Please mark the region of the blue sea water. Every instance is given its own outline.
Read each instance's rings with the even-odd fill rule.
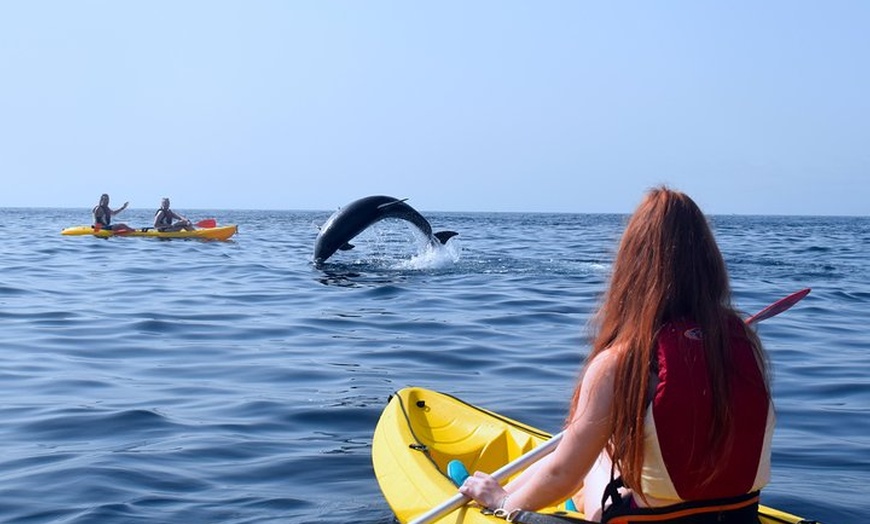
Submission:
[[[16,523],[265,523],[269,522],[388,523],[394,520],[373,476],[370,453],[372,431],[390,393],[413,384],[443,391],[551,431],[558,431],[588,342],[586,325],[604,287],[624,218],[619,215],[426,213],[435,228],[459,231],[446,248],[430,252],[404,222],[382,222],[356,239],[357,249],[337,254],[321,269],[311,263],[316,227],[330,212],[254,211],[201,211],[187,215],[239,224],[239,234],[230,242],[168,241],[134,238],[63,237],[61,228],[88,222],[88,209],[0,209],[0,395],[0,443],[0,521]],[[735,303],[749,314],[804,286],[814,291],[794,308],[758,326],[773,363],[778,426],[774,441],[773,476],[762,503],[830,524],[864,522],[870,513],[870,311],[870,218],[716,216],[711,219],[731,273]],[[147,225],[151,211],[129,210],[119,217],[132,225]]]

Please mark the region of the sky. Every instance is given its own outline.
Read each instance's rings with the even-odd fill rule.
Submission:
[[[554,1],[182,0],[27,0],[0,4],[0,207],[91,208],[106,191],[115,206],[129,200],[131,208],[157,209],[164,195],[179,209],[334,210],[360,197],[379,194],[403,198],[420,211],[630,213],[648,188],[662,184],[687,192],[709,214],[869,215],[870,191],[870,2],[863,1]]]

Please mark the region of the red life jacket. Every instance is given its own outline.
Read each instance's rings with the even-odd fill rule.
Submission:
[[[770,478],[770,449],[774,419],[769,393],[751,344],[740,319],[734,318],[730,324],[730,353],[732,370],[730,383],[733,432],[731,444],[720,457],[712,456],[708,434],[712,421],[713,402],[701,330],[696,323],[687,321],[673,322],[664,325],[659,332],[651,377],[653,388],[644,426],[645,454],[641,488],[654,507],[637,507],[630,498],[622,498],[617,489],[622,486],[621,478],[612,479],[605,491],[602,523],[625,524],[656,522],[704,523],[711,522],[757,522],[758,492]]]
[[[770,397],[752,346],[739,319],[733,318],[730,327],[730,351],[732,371],[730,381],[732,420],[732,442],[723,457],[713,457],[708,447],[708,432],[712,422],[712,403],[710,382],[700,328],[693,322],[673,322],[662,327],[658,336],[657,353],[657,383],[653,396],[647,421],[654,423],[654,435],[668,476],[679,499],[685,501],[725,498],[746,494],[761,487],[769,479],[769,453],[773,421]],[[655,455],[645,458],[654,477],[658,466]],[[656,442],[649,442],[651,431],[646,431],[648,451]],[[648,493],[644,485],[644,492],[653,497],[661,497],[654,489]],[[714,468],[719,471],[706,482]]]

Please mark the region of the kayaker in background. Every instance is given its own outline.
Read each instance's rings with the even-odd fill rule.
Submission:
[[[125,210],[128,206],[130,202],[125,202],[120,208],[113,210],[109,207],[110,197],[105,193],[100,196],[99,204],[93,208],[92,212],[94,217],[94,229],[106,229],[118,232],[129,231],[133,229],[123,223],[112,224],[112,218],[119,213]]]
[[[154,222],[154,226],[158,231],[165,232],[169,232],[185,230],[191,231],[196,229],[188,219],[170,209],[170,198],[163,198],[161,202],[161,206],[155,214]]]
[[[630,218],[614,260],[610,282],[593,322],[593,345],[575,389],[562,440],[554,451],[503,488],[489,474],[477,472],[465,480],[459,491],[487,508],[502,509],[507,514],[519,509],[536,510],[572,498],[588,519],[603,522],[625,515],[643,515],[644,522],[669,522],[683,514],[693,516],[685,522],[757,523],[758,492],[769,480],[774,417],[767,368],[767,356],[755,332],[743,322],[731,303],[729,280],[723,258],[703,213],[687,195],[661,186],[648,193]]]

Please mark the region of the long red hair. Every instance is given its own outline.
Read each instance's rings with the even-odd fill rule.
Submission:
[[[629,220],[615,258],[609,287],[593,320],[593,346],[586,363],[613,346],[618,351],[613,409],[611,413],[612,435],[606,448],[627,485],[642,496],[641,475],[644,458],[644,419],[646,414],[651,365],[658,331],[665,322],[690,318],[699,324],[704,334],[704,347],[712,390],[713,422],[709,432],[710,478],[714,476],[718,457],[727,452],[733,426],[729,400],[729,378],[732,371],[729,354],[729,321],[739,314],[731,305],[729,279],[724,261],[705,217],[693,200],[685,194],[662,186],[649,191]],[[747,327],[746,335],[752,343],[763,375],[767,379],[765,356],[757,335]],[[576,387],[568,422],[573,419],[579,397],[580,383]]]

